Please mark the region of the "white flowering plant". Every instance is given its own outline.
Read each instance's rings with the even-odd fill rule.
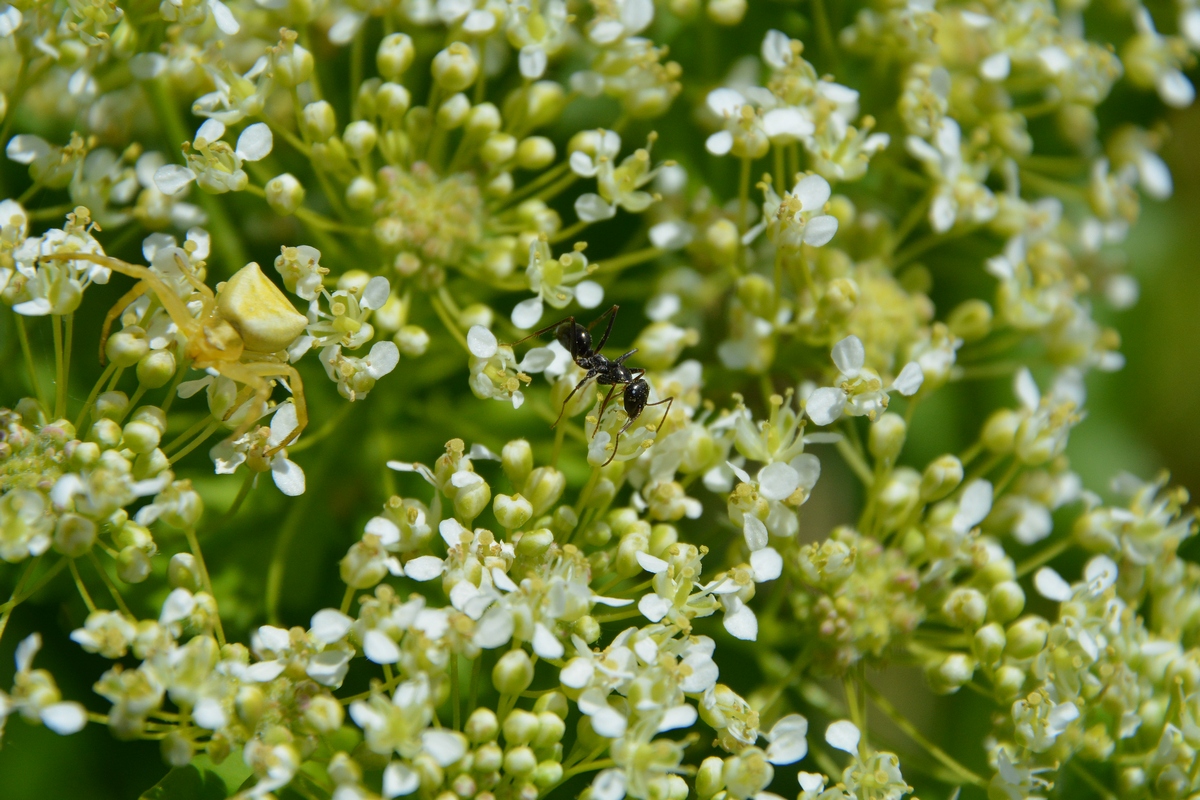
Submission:
[[[0,0],[0,549],[0,687],[0,796],[472,800],[840,800],[1200,797],[1200,566],[1188,557],[1197,525],[1186,489],[1122,473],[1098,492],[1069,456],[1093,376],[1126,366],[1113,318],[1139,295],[1124,245],[1143,212],[1176,191],[1163,150],[1169,114],[1192,105],[1200,10],[1191,0],[1099,4],[1015,0],[806,3],[735,0],[162,0]],[[104,763],[86,777],[56,765],[60,764]]]

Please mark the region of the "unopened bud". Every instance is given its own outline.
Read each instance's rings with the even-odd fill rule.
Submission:
[[[963,466],[960,460],[955,456],[947,454],[939,457],[930,463],[926,468],[922,476],[920,487],[920,497],[923,502],[932,502],[942,499],[951,493],[961,484],[964,475]]]
[[[534,673],[534,668],[528,653],[522,649],[510,650],[500,657],[492,671],[492,679],[494,687],[503,694],[516,695],[526,690],[532,682]]]
[[[974,635],[973,644],[973,651],[977,659],[985,665],[995,665],[1000,659],[1006,644],[1006,633],[1000,624],[993,622],[978,629]]]
[[[430,337],[425,329],[417,325],[405,325],[394,335],[394,340],[401,353],[406,357],[415,358],[422,356],[428,349],[430,342]]]
[[[961,653],[952,653],[931,669],[927,670],[927,675],[930,684],[934,691],[943,694],[950,694],[956,692],[972,678],[975,670],[975,661],[970,657]]]
[[[507,531],[515,530],[523,526],[532,516],[533,508],[530,502],[519,494],[512,495],[498,494],[493,501],[493,508],[496,518]]]
[[[893,464],[901,451],[906,440],[907,425],[900,415],[887,411],[871,424],[869,431],[868,445],[871,453],[875,458],[888,464]]]
[[[307,708],[304,713],[305,720],[319,733],[325,734],[335,732],[341,727],[344,717],[344,709],[341,703],[335,698],[329,695],[318,695],[310,700]]]
[[[533,459],[530,443],[522,438],[508,442],[503,448],[501,454],[501,464],[506,476],[514,487],[524,487],[532,469]]]
[[[84,555],[90,550],[96,539],[96,524],[92,520],[74,513],[66,513],[59,518],[53,538],[54,547],[57,551],[70,558],[76,558]]]
[[[510,746],[526,745],[533,741],[538,732],[539,722],[537,715],[527,711],[517,709],[510,713],[506,718],[503,724],[503,730],[506,743]]]
[[[376,62],[379,73],[385,80],[398,82],[413,62],[415,51],[413,40],[405,33],[393,33],[384,37],[379,44],[376,55]]]
[[[524,776],[531,774],[537,766],[537,758],[529,747],[521,746],[509,750],[504,756],[504,769],[509,775]]]
[[[372,123],[364,120],[358,120],[347,125],[344,131],[342,139],[348,153],[351,157],[359,159],[364,158],[374,149],[378,139],[378,131]]]
[[[150,352],[139,361],[136,368],[136,373],[139,383],[148,389],[155,389],[160,388],[168,383],[174,375],[176,370],[176,361],[173,353],[167,350],[159,350]]]
[[[301,126],[311,140],[322,143],[328,141],[334,134],[337,124],[335,111],[328,102],[322,100],[310,103],[304,107],[301,117]]]
[[[996,670],[993,680],[993,688],[998,698],[1002,701],[1012,701],[1021,691],[1025,681],[1026,673],[1018,667],[1010,665],[1005,665]]]
[[[111,449],[117,447],[120,443],[122,435],[121,427],[111,419],[102,418],[95,421],[92,425],[87,436],[88,441],[96,442],[102,449]]]
[[[490,487],[486,481],[481,480],[466,487],[460,488],[455,495],[454,500],[455,515],[468,526],[486,508],[492,497]]]
[[[523,494],[533,506],[533,512],[535,516],[540,516],[545,513],[558,502],[563,493],[566,483],[565,475],[555,467],[538,467],[532,471],[525,482]]]
[[[312,54],[306,49],[298,44],[293,43],[290,47],[290,52],[279,53],[274,60],[273,78],[284,88],[291,88],[299,85],[309,80],[313,72],[314,62]]]
[[[171,557],[168,567],[168,579],[171,586],[175,588],[184,588],[193,593],[199,592],[202,586],[202,581],[196,561],[193,555],[189,553],[178,553]]]
[[[704,234],[706,241],[711,249],[713,258],[720,263],[730,263],[735,259],[741,248],[740,235],[736,225],[728,219],[718,219],[707,227]]]
[[[724,763],[721,758],[714,756],[709,756],[702,761],[696,775],[695,785],[697,794],[700,800],[709,800],[724,788],[724,781],[723,777]]]
[[[943,604],[942,611],[952,625],[966,629],[974,629],[983,623],[988,611],[988,603],[982,593],[975,589],[966,587],[958,587],[952,591]]]
[[[508,133],[493,133],[488,136],[480,149],[480,157],[484,163],[491,167],[497,167],[510,161],[515,157],[518,147],[518,140]]]
[[[124,368],[133,366],[149,352],[149,345],[144,331],[136,326],[116,332],[110,336],[105,345],[105,353],[108,359],[119,367]]]
[[[192,742],[178,730],[173,730],[160,741],[160,750],[163,761],[173,767],[186,767],[190,762],[193,755]]]
[[[242,722],[251,726],[255,725],[265,711],[266,705],[266,698],[261,688],[253,685],[243,685],[238,691],[235,700],[235,708],[237,715]]]
[[[149,558],[142,549],[132,546],[127,546],[120,551],[116,560],[117,574],[122,581],[129,584],[142,583],[150,574],[152,565]]]
[[[752,314],[761,318],[770,319],[774,318],[775,313],[776,295],[774,284],[762,275],[756,274],[750,274],[739,278],[737,285],[737,297]],[[714,223],[713,228],[718,226]]]
[[[987,336],[991,329],[993,313],[989,304],[979,299],[970,299],[958,305],[950,314],[948,321],[948,327],[953,334],[968,343],[977,341]]]
[[[730,26],[738,25],[742,20],[747,12],[747,0],[708,0],[707,12],[709,19],[717,25]]]
[[[565,722],[564,717],[550,710],[540,710],[537,715],[538,723],[538,730],[532,742],[535,747],[539,749],[548,748],[560,742],[565,733]],[[560,693],[551,693],[556,695],[565,702],[565,697]]]
[[[277,213],[284,216],[292,215],[303,203],[306,195],[305,189],[296,177],[289,173],[282,173],[268,181],[265,186],[266,199],[270,207]]]
[[[495,740],[499,731],[499,724],[495,713],[490,709],[481,707],[472,712],[468,719],[464,728],[464,732],[473,744],[479,744]]]
[[[1032,657],[1038,654],[1046,644],[1049,626],[1045,620],[1036,616],[1027,616],[1009,626],[1006,635],[1006,652],[1015,659],[1023,659]]]
[[[1001,409],[993,413],[984,426],[981,436],[984,446],[991,452],[997,454],[1006,454],[1013,450],[1015,436],[1021,422],[1020,417],[1016,412],[1010,409]]]
[[[542,136],[532,136],[523,140],[517,148],[517,162],[520,167],[527,170],[540,170],[546,168],[556,159],[556,148],[551,140]]]
[[[1025,603],[1025,594],[1021,586],[1015,581],[1007,580],[996,584],[989,593],[988,606],[990,618],[1001,623],[1006,623],[1014,619],[1023,611]]]
[[[124,426],[122,437],[122,444],[137,454],[147,453],[157,448],[161,438],[161,434],[158,428],[144,421],[132,421]]]
[[[465,123],[471,110],[471,104],[465,94],[459,93],[453,95],[440,105],[435,118],[438,127],[447,130],[457,129]]]
[[[451,93],[461,92],[473,84],[478,74],[478,63],[470,48],[461,42],[455,42],[438,53],[433,59],[432,68],[433,77],[442,90]]]
[[[345,198],[348,205],[352,208],[359,210],[368,209],[374,202],[377,195],[377,187],[374,181],[362,175],[354,177],[345,192]]]

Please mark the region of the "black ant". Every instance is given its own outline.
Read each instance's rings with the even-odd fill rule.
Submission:
[[[615,457],[620,435],[626,432],[647,407],[666,404],[663,420],[669,413],[674,397],[648,404],[650,385],[644,378],[645,369],[629,369],[624,362],[638,351],[635,347],[615,359],[610,359],[600,353],[609,338],[619,306],[614,304],[611,308],[586,327],[578,323],[573,316],[538,330],[512,344],[519,344],[553,330],[557,340],[578,366],[587,372],[567,396],[552,428],[558,425],[573,395],[591,381],[611,387],[601,404],[597,420],[601,420],[609,403],[618,387],[622,387],[622,400],[628,419],[614,437],[612,453],[602,466],[607,466]],[[607,316],[608,322],[605,331],[594,348],[590,329]]]

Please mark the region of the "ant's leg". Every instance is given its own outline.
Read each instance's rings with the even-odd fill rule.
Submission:
[[[593,348],[596,353],[602,350],[611,332],[619,306],[614,304],[611,308],[587,326],[589,330],[601,320],[607,316],[609,320],[604,333],[597,344]]]
[[[663,414],[656,426],[656,430],[662,426],[669,414],[674,398],[673,396],[653,403],[646,404],[646,408],[666,404],[667,404],[667,408],[665,409]]]
[[[607,461],[604,462],[601,466],[607,466],[614,459],[617,452],[620,436],[628,430],[637,418],[638,417],[630,417],[617,433],[613,440],[613,450]]]
[[[609,391],[602,402],[600,408],[597,418],[597,430],[599,430],[599,426],[602,420],[607,407],[617,388],[618,384],[613,384]],[[621,384],[622,388],[628,384]]]
[[[612,362],[618,364],[623,364],[625,360],[629,358],[638,351],[638,348],[633,348],[620,356]],[[645,370],[641,370],[641,373],[644,374]]]
[[[560,413],[551,427],[556,427],[563,417],[566,408],[574,394],[590,381],[594,379],[598,373],[596,370],[590,370],[576,385],[564,401],[560,410]]]
[[[105,318],[101,333],[99,345],[99,354],[101,366],[106,363],[106,344],[109,337],[113,323],[121,316],[128,307],[151,288],[145,281],[140,281],[128,292],[110,309]]]
[[[561,325],[568,322],[575,324],[575,316],[570,316],[564,319],[533,332],[518,340],[510,343],[502,343],[503,345],[512,347],[525,342],[529,340],[540,336],[557,328]]]

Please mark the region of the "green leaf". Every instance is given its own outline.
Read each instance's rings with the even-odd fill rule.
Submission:
[[[207,754],[199,754],[187,766],[174,768],[157,784],[142,794],[140,800],[222,800],[237,793],[241,786],[252,775],[252,770],[243,763],[239,754],[232,754],[219,765],[214,764]]]

